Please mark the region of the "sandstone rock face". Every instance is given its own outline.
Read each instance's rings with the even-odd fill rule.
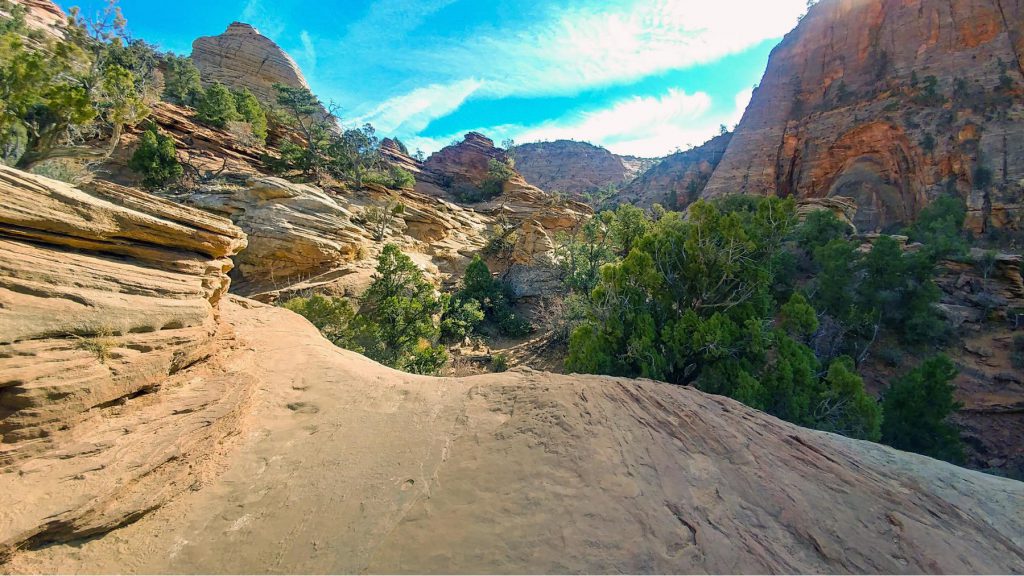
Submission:
[[[149,120],[156,124],[162,133],[173,138],[178,154],[179,161],[195,168],[199,176],[212,173],[256,175],[263,169],[261,157],[265,150],[253,144],[246,143],[229,131],[201,125],[194,118],[194,111],[184,107],[165,102],[152,103]],[[127,167],[137,145],[139,137],[146,126],[127,127],[112,156],[104,161],[101,172],[104,179],[126,186],[139,186],[143,176]]]
[[[218,351],[227,335],[218,319],[218,309],[229,284],[230,256],[245,246],[244,234],[227,220],[112,184],[98,184],[88,191],[0,166],[0,337],[0,556],[43,533],[66,537],[109,528],[141,513],[188,486],[180,484],[192,464],[216,451],[227,422],[235,418],[246,387],[243,380],[228,389],[226,380],[182,381],[190,366]],[[17,475],[35,487],[34,498],[10,482]],[[149,437],[148,450],[134,451],[131,438]]]
[[[221,362],[248,363],[259,377],[236,440],[222,460],[221,473],[116,532],[69,545],[27,546],[2,566],[4,572],[60,573],[244,573],[267,572],[308,573],[700,573],[1018,573],[1024,570],[1024,484],[955,467],[928,458],[791,425],[724,398],[654,382],[516,371],[464,379],[435,379],[399,373],[327,344],[306,321],[282,309],[228,301],[221,312],[240,337],[240,346],[224,355]],[[66,459],[33,460],[30,474],[1,474],[0,542],[15,541],[8,518],[21,516],[40,500],[39,478],[61,474]],[[150,437],[134,429],[125,435],[145,451]],[[101,467],[85,474],[88,479],[110,478],[112,470]],[[52,507],[63,510],[69,495],[57,492]]]
[[[295,61],[270,39],[262,35],[251,25],[234,21],[222,35],[198,38],[193,43],[192,59],[202,76],[204,83],[219,82],[235,89],[248,88],[262,102],[277,102],[273,84],[280,83],[288,86],[310,88]]]
[[[658,202],[668,209],[682,210],[698,198],[721,160],[733,134],[729,133],[714,138],[699,147],[667,156],[645,171],[616,194],[615,200],[629,203],[647,208]]]
[[[853,223],[858,208],[852,199],[839,196],[824,198],[813,198],[803,199],[797,202],[796,209],[797,216],[802,222],[811,212],[823,210],[831,212],[841,221],[849,225],[851,233],[856,233],[857,231]]]
[[[944,262],[937,282],[943,293],[941,306],[962,341],[949,353],[962,368],[956,379],[957,395],[964,407],[954,417],[968,450],[969,464],[980,469],[1001,469],[1019,478],[1024,476],[1024,445],[1020,442],[1024,435],[1024,373],[1013,363],[1011,350],[1015,339],[1024,327],[1024,282],[1021,277],[1021,266],[1024,260],[1020,255],[994,254],[990,270],[979,265],[960,262]],[[982,260],[981,250],[974,250],[973,259]]]
[[[638,175],[641,162],[629,161],[603,148],[584,142],[559,140],[552,142],[542,142],[516,145],[514,152],[516,169],[528,183],[549,192],[556,191],[579,196],[611,185],[618,186],[630,181]]]
[[[248,248],[234,257],[233,292],[267,302],[271,302],[313,292],[337,296],[359,296],[370,283],[378,254],[385,243],[395,243],[411,256],[438,285],[453,284],[475,253],[483,247],[494,219],[443,200],[411,191],[395,191],[374,187],[359,191],[326,190],[310,185],[292,183],[279,178],[239,174],[232,174],[228,182],[203,186],[198,191],[174,196],[177,200],[230,219],[248,235]],[[405,209],[390,224],[382,241],[375,239],[364,216],[369,207],[386,205],[390,202],[401,202]]]
[[[238,289],[247,294],[292,282],[301,277],[307,278],[355,259],[358,248],[366,240],[364,231],[352,222],[353,214],[321,189],[272,177],[252,177],[245,184],[208,186],[189,197],[188,201],[199,208],[229,217],[247,233],[249,244],[247,249],[235,257]]]
[[[770,194],[808,198],[844,196],[853,198],[860,207],[856,224],[860,230],[883,230],[911,220],[935,195],[954,192],[966,200],[970,209],[968,227],[977,232],[995,228],[1021,228],[1024,187],[1024,77],[1020,63],[1024,50],[1024,17],[1020,0],[825,0],[814,6],[796,28],[773,50],[767,70],[704,193],[708,198],[728,194]]]
[[[25,22],[28,26],[44,32],[53,37],[63,37],[63,28],[67,21],[67,16],[60,7],[50,0],[14,0],[15,4],[23,4],[27,10]]]

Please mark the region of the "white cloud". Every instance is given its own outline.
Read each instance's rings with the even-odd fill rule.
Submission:
[[[693,139],[695,133],[691,125],[703,123],[712,103],[711,99],[706,93],[700,92],[689,94],[681,90],[671,89],[661,97],[636,97],[616,103],[606,109],[583,114],[576,118],[563,119],[523,131],[516,137],[517,141],[526,142],[540,140],[574,139],[587,141],[605,146],[619,153],[647,156],[660,155]]]
[[[286,27],[283,21],[273,10],[268,10],[264,5],[264,0],[248,0],[245,5],[241,14],[241,21],[249,24],[255,27],[264,35],[272,38],[279,37]]]
[[[307,30],[302,30],[300,34],[300,40],[302,47],[302,51],[299,57],[300,63],[300,68],[307,74],[314,74],[317,64],[317,52],[313,41]]]
[[[807,0],[635,0],[619,6],[564,10],[538,16],[538,24],[521,29],[490,29],[471,34],[462,45],[426,46],[410,52],[406,65],[440,74],[450,74],[452,70],[488,81],[485,94],[492,97],[573,94],[585,89],[633,81],[654,74],[711,62],[741,51],[763,40],[781,36],[795,25],[797,16],[805,10]]]
[[[368,122],[373,124],[383,134],[399,134],[416,133],[426,128],[433,120],[447,115],[459,108],[465,100],[480,89],[482,82],[474,79],[465,79],[449,84],[435,84],[414,89],[410,92],[388,99],[372,110],[355,118],[357,124]]]

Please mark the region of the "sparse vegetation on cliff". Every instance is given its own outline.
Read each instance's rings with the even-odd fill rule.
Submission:
[[[149,109],[144,102],[154,66],[148,45],[127,39],[124,20],[116,6],[110,4],[96,20],[86,20],[72,10],[64,40],[48,38],[26,27],[24,16],[25,7],[5,0],[0,6],[1,11],[14,17],[5,19],[0,38],[0,157],[4,162],[25,169],[54,158],[98,158],[108,155],[117,144],[125,125],[135,125],[147,117]],[[104,140],[102,146],[94,143]]]

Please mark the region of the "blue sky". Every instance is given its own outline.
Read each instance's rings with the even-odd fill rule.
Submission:
[[[807,0],[324,0],[316,3],[297,0],[176,0],[170,13],[164,0],[120,0],[132,34],[179,53],[189,54],[193,38],[221,33],[232,20],[248,22],[282,46],[298,62],[314,91],[324,100],[338,103],[344,124],[371,122],[380,134],[398,136],[412,148],[431,153],[467,131],[479,130],[498,141],[512,137],[519,143],[564,138],[589,141],[621,154],[658,156],[699,144],[717,132],[720,124],[735,125],[764,69],[770,50],[804,12]],[[59,1],[64,8],[78,4],[89,14],[104,0]]]

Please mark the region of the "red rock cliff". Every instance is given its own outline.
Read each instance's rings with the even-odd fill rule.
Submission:
[[[978,232],[994,227],[1022,228],[1024,185],[1024,78],[1021,64],[1024,53],[1023,1],[1019,0],[821,0],[773,52],[765,74],[721,162],[704,191],[704,197],[741,193],[819,198],[836,195],[855,198],[859,207],[856,223],[861,230],[882,229],[911,220],[935,195],[950,192],[965,198],[970,210],[968,226]]]

